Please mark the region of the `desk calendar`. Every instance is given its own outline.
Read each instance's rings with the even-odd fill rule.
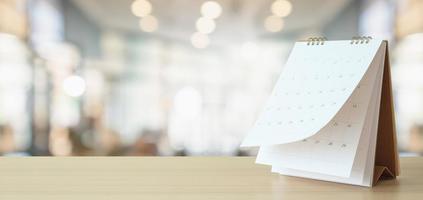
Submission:
[[[394,178],[399,174],[391,84],[389,57],[387,42],[369,37],[356,37],[351,40],[327,41],[323,38],[317,37],[304,41],[300,41],[296,43],[276,84],[262,112],[240,146],[260,146],[256,163],[272,165],[272,172],[293,176],[365,186],[371,186],[384,177],[390,177]]]

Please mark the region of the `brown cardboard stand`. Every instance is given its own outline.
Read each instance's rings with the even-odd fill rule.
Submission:
[[[373,186],[380,180],[385,179],[392,179],[399,175],[399,167],[396,136],[394,111],[393,102],[392,87],[390,70],[389,53],[388,48],[387,41],[383,41],[386,43],[386,47],[382,85],[382,90],[380,106],[378,127],[376,147],[375,161],[373,179]]]

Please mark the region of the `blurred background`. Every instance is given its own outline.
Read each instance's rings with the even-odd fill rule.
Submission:
[[[423,1],[417,0],[340,0],[336,1],[326,0],[223,0],[213,1],[191,0],[0,0],[0,155],[11,156],[29,155],[78,156],[92,155],[99,156],[140,156],[251,155],[256,152],[241,151],[238,147],[242,139],[253,123],[277,78],[295,41],[313,36],[325,36],[330,39],[349,39],[354,36],[366,35],[389,40],[392,67],[399,150],[402,155],[423,155]]]

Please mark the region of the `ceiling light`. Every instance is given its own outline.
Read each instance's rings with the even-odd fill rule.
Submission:
[[[196,23],[196,27],[199,32],[204,34],[208,34],[214,31],[216,27],[214,20],[202,17],[198,19]]]
[[[191,36],[191,41],[192,45],[196,48],[201,48],[199,49],[205,48],[209,45],[210,41],[208,36],[204,34],[197,32]]]
[[[147,16],[146,16],[141,19],[140,20],[139,24],[141,29],[142,30],[146,32],[153,32],[157,30],[158,28],[158,20],[153,16],[149,15]]]
[[[281,31],[284,25],[284,23],[282,19],[276,16],[270,16],[266,18],[264,24],[265,29],[269,31],[270,32],[276,32]]]
[[[201,12],[202,16],[203,16],[210,19],[214,19],[220,16],[222,12],[222,8],[219,3],[218,3],[214,1],[206,1],[208,2],[204,2],[201,7]]]
[[[135,0],[131,5],[131,10],[134,15],[138,17],[144,17],[151,14],[152,10],[152,6],[150,2],[146,0]]]
[[[289,15],[291,13],[292,9],[292,3],[287,0],[276,0],[271,6],[271,10],[273,14],[279,17],[285,17]]]

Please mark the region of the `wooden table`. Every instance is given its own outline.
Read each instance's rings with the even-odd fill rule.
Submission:
[[[144,199],[148,200],[161,199],[181,199],[185,200],[194,199],[198,200],[203,199],[240,199],[244,200],[253,199],[334,199],[338,200],[355,199],[411,199],[416,200],[423,199],[423,158],[401,158],[401,176],[396,180],[384,181],[373,188],[369,188],[332,183],[278,175],[270,173],[270,167],[254,164],[254,158],[250,157],[46,157],[6,158],[0,158],[0,199],[5,200],[26,199],[24,200],[51,199],[57,200],[74,199],[112,199],[116,200],[129,199]]]

